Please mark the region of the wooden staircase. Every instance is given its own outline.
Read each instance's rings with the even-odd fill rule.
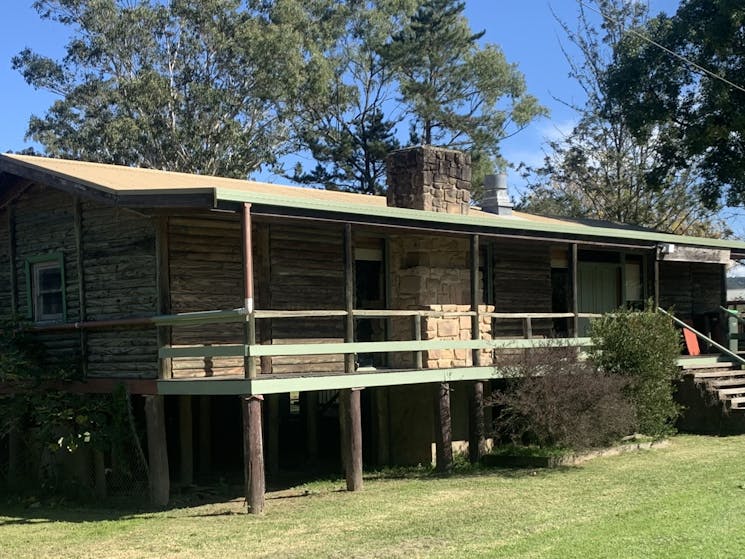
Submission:
[[[702,393],[706,393],[713,399],[722,403],[724,410],[738,410],[745,411],[745,372],[739,363],[735,363],[720,355],[712,355],[708,356],[698,356],[694,358],[683,358],[680,364],[684,377],[689,376]]]

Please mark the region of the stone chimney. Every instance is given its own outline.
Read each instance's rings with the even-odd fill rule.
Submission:
[[[512,215],[512,207],[507,187],[507,175],[503,173],[496,175],[487,175],[484,177],[482,210],[499,215]]]
[[[458,151],[429,146],[419,146],[391,152],[386,158],[387,174],[387,206],[466,215],[470,207],[471,163],[470,155]]]

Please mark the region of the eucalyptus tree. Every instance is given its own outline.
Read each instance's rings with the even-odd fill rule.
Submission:
[[[60,96],[43,115],[32,116],[27,136],[41,144],[48,155],[187,172],[242,177],[273,163],[293,148],[292,124],[307,103],[327,97],[332,70],[323,55],[337,30],[335,3],[331,0],[279,0],[267,2],[230,0],[37,0],[34,5],[41,17],[54,20],[69,28],[70,36],[63,59],[56,60],[26,48],[13,59],[13,65],[33,87],[51,91]]]

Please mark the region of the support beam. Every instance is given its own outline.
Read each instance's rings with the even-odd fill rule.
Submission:
[[[8,460],[7,482],[8,487],[13,488],[17,486],[21,479],[22,463],[22,451],[21,438],[18,426],[10,429],[8,433],[8,447],[9,451]]]
[[[376,462],[378,466],[386,466],[390,465],[390,416],[389,393],[389,387],[380,387],[373,390],[373,399],[375,408],[376,446]]]
[[[166,507],[169,501],[170,483],[165,423],[164,404],[164,396],[145,396],[145,414],[148,444],[150,500],[152,505],[158,507]]]
[[[307,462],[311,465],[317,464],[319,456],[318,421],[319,402],[317,390],[300,393],[304,401],[304,412],[306,431],[306,452]]]
[[[263,512],[265,500],[265,479],[262,432],[262,396],[247,396],[242,398],[243,408],[244,471],[245,475],[245,491],[247,507],[247,511],[252,514],[259,514]]]
[[[183,395],[179,397],[179,428],[180,450],[180,481],[182,485],[186,486],[194,484],[194,470],[193,429],[192,396],[188,395]]]
[[[253,276],[254,270],[253,261],[251,203],[244,203],[242,215],[242,243],[243,265],[244,293],[244,309],[247,315],[247,319],[244,334],[246,344],[253,345],[256,341],[256,327],[254,301],[254,280]],[[244,357],[245,378],[256,378],[257,374],[255,358],[249,355]]]
[[[265,429],[267,436],[267,446],[266,450],[267,470],[270,476],[276,476],[279,471],[279,454],[280,394],[271,394],[266,397],[266,405],[267,419]]]
[[[105,499],[107,495],[107,488],[105,468],[105,458],[103,452],[98,449],[93,449],[93,456],[94,478],[94,490],[96,498],[100,501]]]
[[[362,490],[362,444],[360,390],[355,388],[341,390],[340,395],[340,426],[342,449],[342,462],[345,468],[347,488],[350,491]],[[345,284],[345,309],[347,313],[345,324],[345,341],[349,343],[354,342],[355,328],[353,312],[355,295],[354,286],[354,257],[352,229],[350,224],[345,224],[344,231],[344,262]],[[355,374],[355,354],[346,354],[345,359],[345,374]]]
[[[572,243],[570,247],[570,256],[569,260],[570,270],[571,292],[571,311],[574,315],[573,320],[573,335],[575,338],[579,337],[579,308],[578,267],[578,246],[576,243]]]
[[[199,411],[198,438],[199,458],[198,460],[199,472],[202,476],[206,476],[210,474],[212,469],[211,408],[211,396],[199,396]]]
[[[477,380],[471,386],[469,397],[469,459],[471,463],[478,463],[485,449],[485,434],[483,403],[483,381]],[[474,314],[471,318],[471,336],[473,340],[480,340],[481,317],[479,311],[479,307],[481,300],[481,284],[479,280],[480,257],[479,236],[472,234],[470,248],[470,287],[471,309]],[[475,347],[472,351],[472,364],[476,367],[481,367],[481,350]]]
[[[655,255],[653,265],[653,280],[654,300],[655,308],[660,307],[660,263],[656,254]]]
[[[452,436],[452,427],[450,401],[450,392],[449,383],[440,383],[437,387],[435,402],[435,416],[436,420],[435,431],[436,455],[436,471],[442,473],[449,473],[453,467]]]
[[[340,396],[344,401],[344,405],[340,407],[343,411],[343,420],[346,426],[343,443],[343,450],[346,478],[347,491],[356,491],[361,490],[363,485],[362,470],[362,447],[361,424],[361,407],[360,396],[361,389],[356,388],[342,390]]]

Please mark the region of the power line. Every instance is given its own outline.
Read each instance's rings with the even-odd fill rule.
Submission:
[[[649,43],[698,70],[698,71],[722,82],[744,93],[745,93],[745,87],[733,82],[722,76],[698,64],[675,52],[645,35],[633,29],[630,28],[625,30],[627,32]],[[600,9],[588,4],[582,0],[577,0],[579,4],[588,9],[595,12],[605,19],[617,25],[621,25],[618,20],[603,13]]]

